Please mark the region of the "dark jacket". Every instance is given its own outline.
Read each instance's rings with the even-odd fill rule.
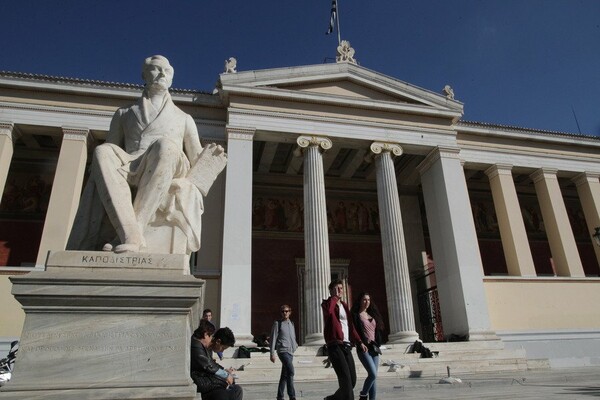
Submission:
[[[214,374],[223,368],[213,360],[212,354],[212,350],[206,349],[200,341],[192,337],[191,342],[191,366],[190,370],[192,379],[197,386],[197,392],[203,393],[207,393],[213,390],[221,388],[227,388],[228,383]]]
[[[361,341],[368,347],[369,343],[364,330],[364,326],[362,322],[358,313],[353,312],[352,317],[357,333],[361,337]],[[375,342],[379,347],[382,342],[382,334],[380,329],[376,326],[375,333]]]
[[[339,317],[339,307],[336,301],[332,301],[332,297],[322,301],[322,309],[324,317],[324,335],[326,344],[329,345],[343,342],[343,333],[341,323]],[[352,315],[347,305],[342,301],[341,303],[345,310],[348,319],[349,337],[350,342],[354,344],[361,344],[361,339],[354,326]]]

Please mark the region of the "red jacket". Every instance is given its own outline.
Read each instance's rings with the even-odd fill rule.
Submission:
[[[336,301],[333,301],[331,296],[327,299],[323,300],[322,304],[321,304],[324,317],[324,336],[326,344],[329,345],[335,343],[343,343],[343,333],[339,315],[339,307]],[[340,301],[346,312],[348,324],[350,342],[357,344],[361,344],[361,339],[356,330],[353,323],[353,319],[347,304],[342,301]]]

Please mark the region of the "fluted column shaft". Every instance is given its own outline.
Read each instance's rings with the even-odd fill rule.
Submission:
[[[410,279],[400,205],[394,166],[392,160],[392,154],[398,156],[402,154],[402,148],[395,144],[374,142],[371,146],[371,150],[375,155],[376,175],[381,234],[383,252],[385,280],[389,314],[390,332],[389,341],[393,343],[412,343],[419,337],[415,329],[415,324],[410,283]]]
[[[304,287],[305,295],[306,325],[304,329],[305,344],[324,344],[323,329],[323,320],[320,303],[328,296],[327,286],[331,278],[329,245],[325,195],[323,161],[321,151],[331,148],[332,144],[328,138],[300,136],[297,141],[304,154],[304,224],[305,246],[305,274]]]
[[[16,137],[13,123],[5,122],[0,121],[0,201],[1,201],[9,169],[13,154],[14,144]]]

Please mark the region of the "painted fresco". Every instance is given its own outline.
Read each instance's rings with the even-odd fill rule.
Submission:
[[[254,231],[303,232],[304,216],[304,209],[303,198],[299,196],[255,196],[253,200],[252,225]],[[329,233],[361,235],[379,235],[379,215],[377,202],[368,200],[347,201],[346,199],[327,199],[327,221]]]

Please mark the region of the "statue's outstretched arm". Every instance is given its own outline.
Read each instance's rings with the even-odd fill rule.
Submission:
[[[186,119],[186,125],[184,135],[184,150],[188,159],[189,159],[191,166],[195,165],[203,149],[200,142],[198,133],[196,125],[192,117],[188,115]]]

